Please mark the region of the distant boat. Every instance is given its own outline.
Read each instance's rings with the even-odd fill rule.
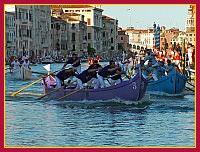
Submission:
[[[17,69],[12,72],[12,76],[14,79],[23,80],[30,80],[31,78],[32,73],[30,69],[24,67],[20,67],[22,68]]]
[[[46,57],[42,59],[41,63],[44,64],[51,64],[55,62],[51,59],[53,58],[47,57]]]
[[[184,91],[186,83],[187,80],[185,76],[180,74],[179,72],[174,69],[168,76],[163,77],[156,81],[149,82],[147,87],[147,91],[153,91],[162,92],[170,94],[178,94]]]
[[[90,88],[86,88],[78,90],[70,89],[63,89],[63,88],[58,91],[55,91],[56,90],[52,85],[55,85],[56,81],[52,76],[46,77],[45,79],[45,83],[43,80],[42,85],[45,94],[49,94],[48,96],[50,100],[53,99],[57,99],[62,97],[66,95],[68,95],[61,100],[69,101],[68,100],[78,101],[87,100],[102,100],[100,101],[115,99],[119,99],[125,101],[130,101],[130,103],[136,103],[141,100],[144,96],[146,91],[147,81],[147,80],[142,77],[141,72],[139,72],[135,77],[129,80],[124,81],[119,84],[116,85],[103,88],[94,89]],[[51,93],[49,93],[53,91],[54,91],[56,92]]]
[[[58,60],[54,60],[55,63],[66,63],[66,60],[62,59]]]

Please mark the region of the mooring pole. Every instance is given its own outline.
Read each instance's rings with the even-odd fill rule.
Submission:
[[[185,62],[186,54],[185,51],[186,53],[185,49],[186,51],[185,46],[185,39],[183,39],[182,44],[182,68],[183,74],[187,74],[185,72]]]

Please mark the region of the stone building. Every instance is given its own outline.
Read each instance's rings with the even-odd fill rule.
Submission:
[[[8,61],[8,60],[11,56],[15,55],[16,51],[15,43],[16,39],[16,37],[15,32],[16,34],[15,27],[16,29],[15,22],[15,13],[13,12],[5,12],[5,24],[6,24],[5,28],[6,34],[5,39],[6,43],[5,41],[6,52],[5,57],[6,57],[6,61]]]
[[[102,49],[101,33],[102,29],[102,14],[103,10],[98,6],[86,5],[61,5],[62,8],[64,13],[75,13],[79,14],[84,15],[84,21],[87,22],[87,37],[88,47],[87,45],[88,52],[93,51],[94,51],[94,53],[98,55]]]
[[[129,35],[125,33],[127,32],[124,30],[121,29],[123,28],[118,28],[118,48],[120,53],[122,53],[122,51],[128,51],[130,49],[129,46]]]
[[[66,54],[66,50],[68,49],[68,34],[69,34],[68,32],[69,24],[65,21],[59,18],[51,17],[51,46],[52,54],[54,57],[61,56]]]
[[[50,43],[51,45],[50,37],[51,19],[50,8],[49,6],[35,5],[17,5],[15,6],[16,24],[16,50],[18,55],[21,56],[25,53],[29,55],[30,57],[35,58],[38,56],[42,57],[43,56],[50,54]]]
[[[63,20],[66,20],[68,24],[68,50],[70,50],[72,52],[78,53],[80,57],[81,56],[87,56],[87,22],[84,21],[84,15],[79,14],[75,13],[64,13],[59,17]]]
[[[102,20],[103,25],[102,32],[102,50],[101,54],[98,54],[104,58],[107,58],[105,57],[110,56],[111,58],[118,55],[118,51],[117,51],[118,49],[117,44],[118,44],[117,40],[118,30],[118,20],[112,18],[105,15],[103,15]]]
[[[195,12],[196,10],[195,5],[190,5],[190,7],[188,9],[188,16],[187,14],[185,29],[186,27],[186,43],[190,43],[194,45],[196,45],[196,34],[195,36],[196,32],[195,30],[196,26],[196,12]]]

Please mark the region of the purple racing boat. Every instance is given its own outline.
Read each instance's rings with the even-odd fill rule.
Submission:
[[[146,90],[147,85],[147,81],[146,79],[142,77],[141,72],[137,72],[139,73],[133,78],[129,80],[126,80],[116,85],[103,88],[94,89],[85,87],[82,89],[77,90],[73,89],[67,89],[62,88],[58,89],[56,89],[51,85],[56,83],[56,79],[51,76],[49,76],[44,79],[43,80],[42,85],[44,92],[48,98],[48,99],[53,100],[62,100],[67,101],[72,100],[72,101],[93,100],[105,100],[118,99],[124,101],[128,101],[132,102],[139,101],[144,97]]]

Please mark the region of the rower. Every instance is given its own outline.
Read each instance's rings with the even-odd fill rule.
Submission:
[[[94,60],[93,64],[89,66],[88,71],[92,77],[92,78],[88,83],[90,86],[93,82],[94,84],[94,89],[95,89],[99,88],[100,84],[100,83],[97,77],[97,73],[101,68],[102,70],[102,66],[100,65],[98,60]]]
[[[63,66],[62,69],[64,69],[65,68],[67,64],[72,64],[73,68],[76,69],[76,70],[79,74],[81,71],[81,67],[80,60],[77,56],[77,54],[73,53],[71,58],[69,58]]]
[[[151,77],[152,72],[153,73],[152,61],[148,61],[148,63],[149,64],[145,65],[145,69],[146,69],[143,73],[143,77],[146,79],[150,79]]]
[[[134,74],[135,76],[138,72],[140,68],[142,72],[142,73],[146,74],[145,73],[146,68],[144,64],[144,60],[140,60],[140,63],[137,64],[134,69]]]
[[[154,80],[156,81],[164,76],[165,76],[165,70],[163,66],[164,66],[164,62],[162,61],[158,61],[160,62],[155,62],[157,63],[152,66],[154,69],[153,70],[153,74],[152,75]]]
[[[121,74],[122,76],[122,74],[126,74],[127,73],[123,70],[122,69],[120,66],[119,68],[115,70],[112,72],[111,72],[110,76],[111,74],[111,86],[114,85],[116,85],[122,82]]]
[[[31,69],[29,65],[28,59],[25,59],[25,60],[22,65],[23,67],[27,69]]]
[[[56,88],[59,88],[64,85],[64,80],[65,80],[71,77],[72,76],[76,76],[76,69],[70,68],[69,69],[65,69],[56,74],[55,79],[56,77]]]
[[[110,60],[109,65],[105,66],[105,67],[98,71],[98,73],[97,77],[100,83],[100,87],[102,88],[106,87],[106,85],[104,81],[104,78],[108,78],[108,76],[112,74],[116,74],[117,71],[116,70],[121,68],[117,66],[113,60]]]
[[[167,63],[164,67],[167,74],[168,75],[173,71],[175,67],[174,68],[174,64],[173,66],[172,63],[170,59],[169,60],[168,58]]]
[[[155,64],[156,63],[156,59],[155,56],[157,55],[152,52],[150,51],[152,50],[147,50],[146,53],[146,55],[144,59],[145,63],[147,60],[152,61],[152,64]]]
[[[19,64],[17,57],[11,64],[11,69],[13,69],[12,72],[16,71],[16,70],[20,69],[20,62]]]

